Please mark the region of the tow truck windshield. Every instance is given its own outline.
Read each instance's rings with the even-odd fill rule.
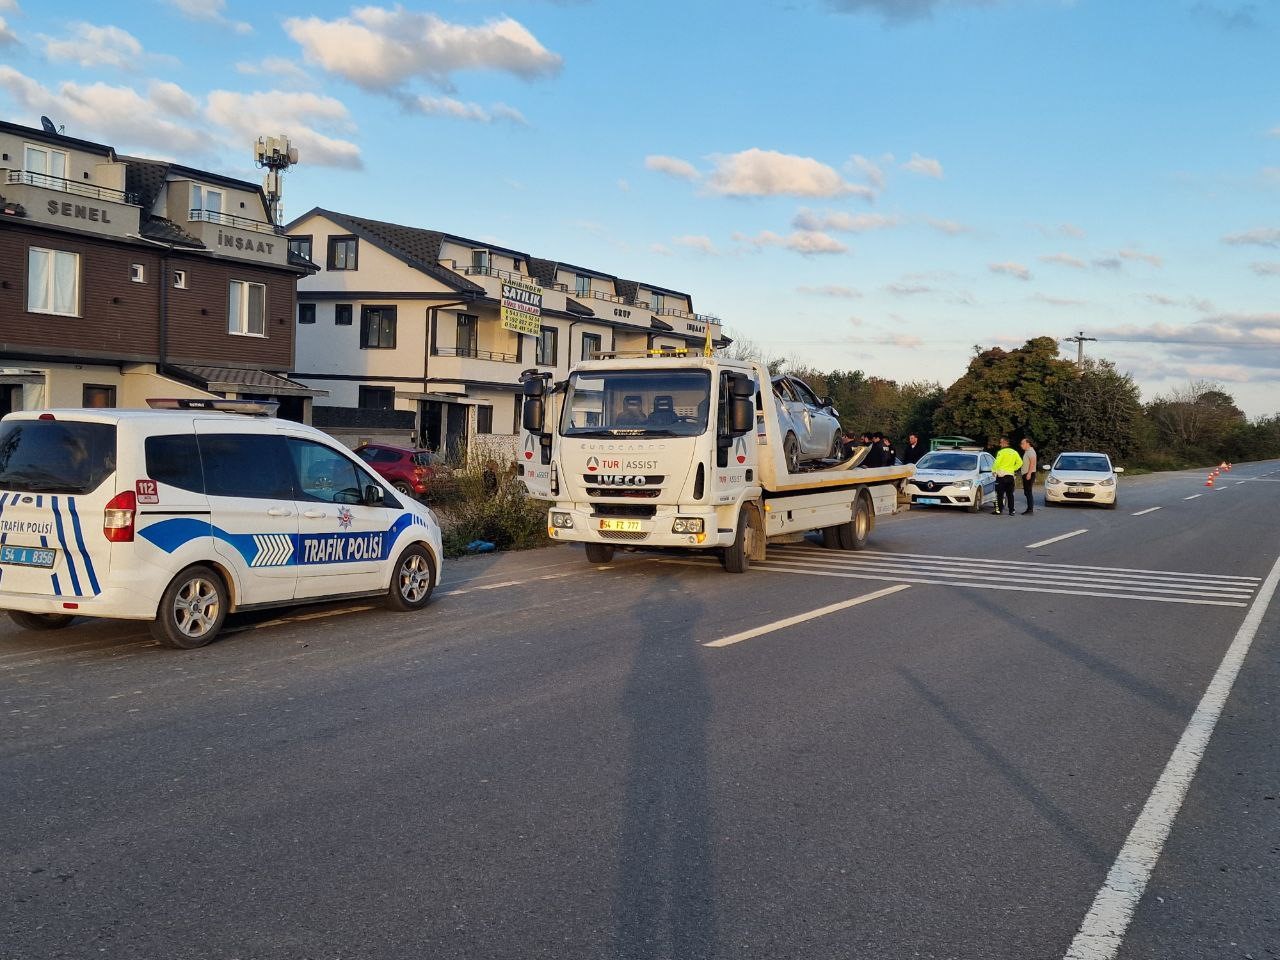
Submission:
[[[707,429],[710,400],[710,373],[704,370],[584,371],[571,374],[563,407],[561,433],[567,437],[621,437],[636,438],[698,436]]]

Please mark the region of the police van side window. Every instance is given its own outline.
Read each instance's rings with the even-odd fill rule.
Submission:
[[[324,445],[306,440],[288,438],[287,443],[299,482],[299,499],[342,504],[358,504],[362,502],[363,479],[359,470],[348,458]]]
[[[205,493],[205,484],[196,437],[191,434],[147,437],[145,441],[146,473],[150,479],[182,489],[199,493]]]
[[[236,434],[202,434],[198,437],[207,495],[272,500],[294,500],[294,486],[288,453],[283,437],[270,435]]]

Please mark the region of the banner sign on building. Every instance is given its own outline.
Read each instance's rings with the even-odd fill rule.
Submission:
[[[522,334],[536,336],[540,335],[540,321],[543,292],[541,287],[529,282],[503,281],[501,285],[501,296],[500,319],[503,328]]]

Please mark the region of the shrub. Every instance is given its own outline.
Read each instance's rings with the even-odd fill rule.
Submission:
[[[546,535],[546,503],[529,497],[513,471],[510,460],[499,460],[476,453],[452,470],[449,485],[449,496],[433,504],[441,523],[444,549],[447,557],[466,555],[466,545],[476,540],[492,541],[498,549],[524,549],[546,545],[549,541]]]

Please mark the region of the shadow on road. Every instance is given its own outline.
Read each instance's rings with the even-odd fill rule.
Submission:
[[[629,765],[618,850],[618,874],[615,898],[615,957],[639,960],[674,958],[696,960],[713,955],[716,939],[708,766],[707,731],[712,705],[700,658],[706,654],[695,642],[691,631],[705,608],[683,595],[678,617],[667,618],[670,589],[687,589],[687,577],[655,574],[645,596],[636,604],[631,622],[642,626],[622,699],[621,714],[630,727],[628,745]]]

